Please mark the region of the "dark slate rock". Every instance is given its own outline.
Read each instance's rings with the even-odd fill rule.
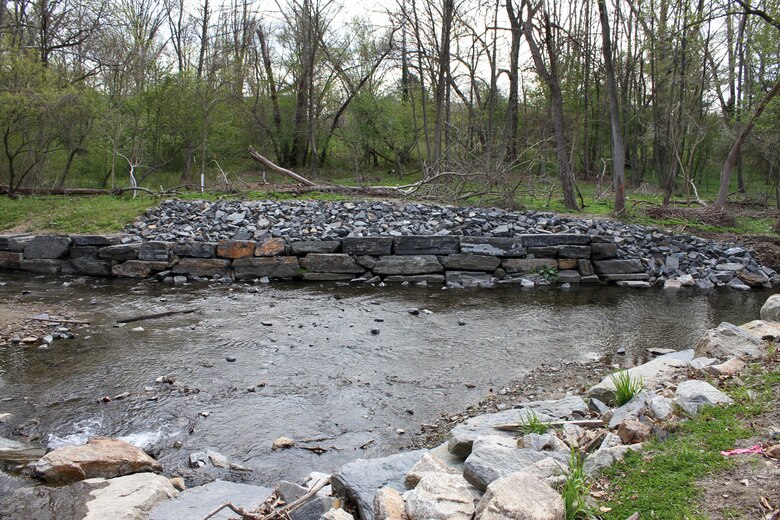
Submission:
[[[529,256],[533,256],[535,258],[556,258],[558,255],[558,246],[544,246],[542,247],[529,247],[527,250]]]
[[[377,491],[384,487],[390,487],[400,492],[406,491],[404,479],[409,470],[420,460],[427,450],[417,450],[375,459],[358,459],[343,466],[335,472],[332,478],[332,488],[334,494],[348,499],[356,504],[361,520],[374,520],[374,497]]]
[[[425,275],[410,275],[406,276],[402,275],[393,275],[385,277],[383,281],[387,283],[405,283],[414,284],[423,282],[428,283],[442,284],[446,281],[444,275],[436,274],[429,274]]]
[[[190,520],[204,518],[211,512],[225,502],[230,502],[236,506],[248,511],[259,508],[274,490],[268,488],[238,483],[216,480],[205,485],[189,488],[180,493],[177,498],[160,503],[151,510],[149,520]],[[236,516],[230,509],[224,509],[212,518],[223,520]]]
[[[213,258],[182,258],[173,268],[173,273],[194,276],[212,276],[216,275],[225,276],[230,265],[230,260]]]
[[[6,235],[4,236],[0,236],[0,251],[23,252],[25,245],[33,239],[33,236],[21,235]]]
[[[521,239],[517,238],[487,237],[469,236],[460,237],[460,248],[462,253],[468,253],[504,257],[520,257],[526,255],[526,249],[523,247]]]
[[[151,269],[147,262],[136,260],[130,260],[123,263],[112,266],[112,274],[117,277],[136,278],[147,278],[151,273]]]
[[[606,281],[645,281],[649,280],[649,274],[645,273],[623,273],[621,274],[603,274],[599,276]]]
[[[592,264],[590,260],[584,259],[577,259],[577,269],[581,276],[591,276],[595,275],[595,271]]]
[[[341,242],[337,240],[312,240],[308,241],[301,241],[295,242],[290,245],[290,250],[293,255],[300,256],[312,253],[337,253],[341,246]]]
[[[357,255],[371,255],[378,256],[392,254],[393,238],[376,236],[377,237],[347,237],[342,240],[342,249],[343,253]]]
[[[66,267],[67,262],[62,260],[52,259],[25,259],[23,258],[20,263],[20,269],[25,271],[49,274],[59,274],[68,269],[71,266]]]
[[[174,244],[173,251],[176,256],[198,258],[214,258],[216,255],[216,243],[209,242],[189,241],[185,241],[183,242],[177,242]]]
[[[511,274],[516,273],[526,273],[545,267],[557,267],[557,261],[554,259],[513,259],[506,259],[502,260],[502,267],[506,272]]]
[[[240,280],[267,277],[270,278],[290,278],[298,276],[300,267],[297,257],[277,256],[279,257],[249,257],[237,259],[233,263],[234,272],[236,279]]]
[[[70,249],[70,259],[97,259],[100,247],[96,246],[72,246]]]
[[[625,259],[621,260],[607,260],[593,261],[595,272],[601,275],[623,274],[630,273],[639,273],[644,272],[644,268],[640,260],[636,259]]]
[[[20,269],[23,257],[22,253],[6,251],[0,251],[0,268],[9,269]]]
[[[28,259],[60,259],[65,257],[71,244],[70,238],[65,236],[55,236],[43,235],[35,237],[26,244],[24,248],[24,257]]]
[[[137,259],[140,246],[140,244],[121,244],[117,245],[109,246],[100,249],[98,256],[101,258],[120,261],[133,260]]]
[[[93,246],[102,247],[107,246],[112,244],[111,240],[107,237],[99,235],[74,235],[70,237],[74,246]]]
[[[172,244],[167,242],[153,241],[141,243],[138,253],[138,259],[145,261],[168,261],[170,256],[170,252]]]
[[[312,253],[301,259],[300,262],[301,267],[313,272],[322,273],[347,273],[360,274],[364,273],[366,269],[357,263],[354,258],[347,254],[322,254]]]
[[[459,237],[453,236],[399,236],[395,237],[393,250],[396,255],[425,255],[429,254],[436,255],[445,255],[459,252],[460,241]]]
[[[445,269],[461,270],[468,271],[478,271],[493,272],[500,264],[500,259],[492,256],[464,253],[457,253],[445,256],[440,259],[440,260]]]
[[[525,234],[520,236],[521,241],[524,247],[540,247],[547,246],[570,245],[589,245],[591,241],[591,237],[587,235],[569,234]]]
[[[617,254],[617,244],[613,243],[595,243],[591,245],[591,258],[594,260],[603,260],[616,258]]]
[[[76,274],[81,274],[93,276],[111,276],[112,272],[112,268],[111,261],[83,257],[71,259],[71,263]]]
[[[302,279],[306,281],[350,281],[355,278],[355,274],[333,273],[329,273],[307,272],[302,274]]]
[[[558,257],[561,258],[575,259],[582,258],[587,259],[591,257],[591,246],[565,245],[561,245],[557,247],[558,251]]]
[[[373,269],[373,273],[381,275],[406,275],[425,274],[442,272],[443,268],[436,256],[430,255],[418,255],[414,256],[384,256],[379,259]]]
[[[581,277],[578,271],[572,270],[561,270],[558,274],[557,282],[563,284],[563,283],[578,284],[580,283]]]
[[[489,274],[470,271],[447,271],[445,277],[447,285],[456,285],[464,287],[487,287],[493,285],[493,277]]]
[[[372,256],[366,255],[358,255],[354,257],[356,262],[367,269],[372,270],[378,260],[378,258]]]

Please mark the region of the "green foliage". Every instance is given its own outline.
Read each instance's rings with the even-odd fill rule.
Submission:
[[[549,282],[553,282],[557,280],[559,276],[559,272],[557,267],[544,265],[546,266],[540,266],[535,269],[531,272],[540,276]]]
[[[537,414],[533,410],[529,409],[524,420],[521,421],[519,428],[520,433],[524,435],[532,434],[544,434],[548,432],[549,426],[541,421]]]
[[[578,449],[573,448],[570,453],[567,476],[560,490],[560,492],[564,500],[566,520],[577,520],[593,518],[592,512],[587,503],[590,490],[590,486],[584,472],[584,456]]]
[[[642,453],[629,451],[623,462],[606,470],[604,475],[612,480],[613,498],[604,504],[610,511],[602,515],[603,520],[623,520],[638,510],[642,517],[674,520],[704,518],[696,509],[696,498],[701,492],[694,484],[702,478],[730,467],[733,461],[721,455],[720,451],[734,448],[738,440],[749,438],[755,433],[750,424],[750,418],[771,410],[774,403],[773,388],[780,384],[780,369],[776,366],[765,373],[761,367],[755,366],[743,376],[744,384],[728,390],[737,403],[730,406],[706,407],[695,417],[681,423],[680,429],[664,442],[653,440],[646,442]]]
[[[620,372],[616,373],[611,376],[613,382],[616,388],[614,404],[619,407],[629,402],[637,394],[643,390],[644,386],[641,377],[636,378],[632,377],[628,369]]]

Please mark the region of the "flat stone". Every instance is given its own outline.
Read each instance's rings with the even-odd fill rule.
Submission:
[[[162,471],[162,466],[156,461],[134,446],[124,441],[106,437],[93,437],[84,445],[58,448],[47,454],[38,461],[30,465],[33,475],[49,484],[62,485],[93,477],[110,478],[139,472],[150,471],[157,472]]]
[[[484,495],[476,508],[476,520],[561,520],[565,518],[565,507],[563,498],[551,487],[535,476],[520,472],[516,472],[505,476],[493,482],[488,486]]]
[[[176,242],[173,247],[173,253],[181,257],[202,258],[213,258],[216,254],[216,244],[211,242],[191,241]]]
[[[746,363],[738,358],[733,358],[731,359],[719,364],[713,364],[703,368],[702,372],[717,376],[736,376],[744,370]]]
[[[71,242],[70,237],[65,236],[43,235],[35,237],[26,244],[24,248],[24,258],[29,259],[61,259],[67,256]]]
[[[577,270],[577,265],[578,259],[572,258],[559,258],[557,261],[559,271],[560,270]]]
[[[233,263],[233,267],[236,279],[241,280],[265,277],[272,278],[291,278],[299,276],[299,262],[297,257],[291,256],[279,256],[275,257],[251,257],[236,259]]]
[[[591,246],[586,246],[570,245],[566,244],[557,246],[557,254],[559,258],[579,259],[580,258],[587,259],[591,258]],[[610,245],[608,244],[599,244],[602,245]]]
[[[694,350],[685,350],[657,357],[641,365],[628,369],[628,373],[632,379],[640,379],[646,388],[653,388],[656,384],[669,379],[671,375],[682,372],[690,363],[694,356]],[[589,396],[603,402],[608,403],[614,401],[616,389],[614,383],[613,374],[605,377],[602,381],[588,390]]]
[[[74,246],[93,246],[102,247],[107,246],[112,244],[112,242],[108,237],[100,235],[72,235],[70,238]]]
[[[112,266],[112,274],[117,277],[138,278],[146,278],[151,274],[151,270],[147,262],[139,261],[141,260],[132,260],[119,264]]]
[[[577,271],[573,270],[561,270],[558,274],[557,282],[561,284],[566,283],[575,284],[579,284],[581,279],[580,275]]]
[[[342,252],[347,254],[360,255],[371,255],[376,256],[389,255],[392,253],[393,241],[393,237],[377,236],[372,237],[347,237],[342,239]]]
[[[23,254],[21,253],[6,251],[0,251],[0,268],[9,269],[20,269],[21,265],[21,262],[23,258]]]
[[[302,241],[294,242],[289,246],[292,255],[301,256],[311,253],[337,253],[341,247],[341,241],[337,240],[311,240],[309,241]]]
[[[453,285],[457,284],[463,287],[485,287],[493,284],[493,279],[492,275],[485,273],[481,273],[470,271],[447,271],[445,277],[447,284]]]
[[[0,250],[12,252],[23,252],[25,247],[34,237],[30,235],[8,235],[4,236],[0,236]]]
[[[230,260],[218,258],[182,258],[172,269],[174,274],[181,274],[195,276],[206,276],[211,277],[217,275],[223,276],[227,274],[228,269],[230,266]]]
[[[520,238],[502,237],[478,237],[464,236],[460,238],[460,249],[462,253],[467,253],[485,255],[500,257],[523,257],[527,252]]]
[[[86,502],[87,513],[83,520],[103,520],[107,519],[136,520],[146,520],[150,512],[156,505],[175,497],[179,494],[167,477],[151,473],[140,473],[109,479],[90,479],[84,482],[90,486],[95,485],[89,494],[92,498]]]
[[[86,258],[75,258],[70,261],[75,273],[93,276],[112,276],[112,268],[111,261]]]
[[[138,259],[145,261],[158,261],[167,262],[170,258],[170,252],[172,248],[172,244],[167,242],[155,241],[141,243],[138,253]]]
[[[694,347],[696,357],[714,357],[722,359],[729,359],[734,357],[747,358],[764,358],[768,353],[765,343],[753,334],[741,328],[723,321],[717,328],[708,330],[702,335]]]
[[[274,237],[273,237],[258,241],[255,248],[254,255],[260,257],[275,256],[284,255],[286,248],[286,241],[282,238]]]
[[[666,289],[680,289],[684,286],[683,285],[681,281],[677,279],[668,279],[664,281],[664,285],[663,288]]]
[[[577,269],[581,276],[585,277],[586,276],[591,276],[595,275],[595,271],[592,264],[590,260],[584,259],[577,259]]]
[[[592,262],[596,273],[600,275],[628,274],[631,273],[644,273],[644,268],[641,261],[636,259],[626,259],[624,260],[595,260]]]
[[[99,257],[104,259],[120,261],[134,260],[138,258],[138,252],[140,248],[140,244],[119,244],[117,245],[113,245],[101,248],[98,254]]]
[[[390,487],[400,492],[405,490],[403,481],[405,476],[413,466],[427,450],[417,450],[375,459],[358,459],[343,466],[335,472],[332,478],[333,495],[345,497],[357,505],[362,520],[373,520],[374,516],[373,504],[375,495],[378,490],[385,487]]]
[[[256,244],[254,241],[238,240],[220,240],[217,244],[216,255],[221,258],[236,259],[250,257],[254,255]]]
[[[463,477],[478,489],[485,490],[490,483],[500,478],[524,469],[544,459],[551,457],[557,460],[562,464],[567,464],[569,455],[564,453],[556,452],[542,452],[524,448],[517,448],[515,440],[500,436],[491,435],[489,436],[479,437],[474,441],[471,453],[464,463]]]
[[[479,437],[488,436],[501,436],[513,440],[516,436],[516,432],[507,432],[495,429],[494,426],[499,425],[520,423],[528,420],[530,414],[529,409],[511,409],[495,413],[475,416],[456,426],[451,430],[448,445],[449,452],[456,456],[464,459],[470,455],[474,441]],[[542,413],[537,413],[538,418],[543,421],[548,421],[554,418]]]
[[[414,489],[404,493],[405,509],[409,520],[430,520],[434,519],[449,520],[471,520],[475,511],[474,496],[467,481],[459,474],[429,472],[424,475]]]
[[[443,461],[435,456],[431,453],[425,453],[422,457],[410,470],[404,478],[404,483],[407,489],[411,489],[415,488],[423,476],[427,473],[434,472],[456,474],[460,475],[462,471],[448,465]]]
[[[374,500],[374,516],[375,520],[407,520],[404,500],[400,492],[394,488],[384,487],[377,491]]]
[[[548,246],[571,245],[588,245],[592,242],[590,236],[586,235],[570,234],[525,234],[519,236],[520,240],[524,247],[541,247]]]
[[[652,430],[649,425],[634,419],[629,419],[620,423],[617,433],[623,443],[627,445],[641,443],[650,437]]]
[[[605,469],[617,462],[622,460],[629,451],[639,451],[643,444],[634,444],[632,445],[621,445],[612,447],[600,448],[598,450],[586,457],[583,466],[583,470],[586,475],[593,477],[599,474]]]
[[[268,488],[220,480],[216,480],[205,485],[189,488],[179,494],[178,498],[160,504],[153,509],[149,516],[149,520],[189,520],[205,518],[212,511],[222,504],[228,501],[245,510],[252,510],[260,507],[273,490]],[[223,520],[235,517],[235,513],[226,508],[212,518]]]
[[[703,381],[695,380],[690,380],[682,382],[678,385],[675,393],[675,401],[686,414],[695,415],[705,406],[714,406],[720,404],[733,404],[733,399],[708,383]]]
[[[456,236],[410,236],[399,236],[394,238],[393,252],[397,255],[446,255],[460,252],[460,239]]]
[[[85,259],[97,259],[100,248],[97,246],[71,246],[69,253],[71,260],[84,258]]]
[[[631,281],[645,281],[649,280],[649,274],[645,273],[628,273],[624,274],[604,274],[599,276],[606,281],[610,282]]]
[[[302,279],[305,281],[350,281],[354,279],[354,274],[327,273],[307,272],[302,274]]]
[[[557,268],[557,261],[554,259],[529,259],[510,258],[502,260],[502,267],[508,274],[521,273],[527,273],[544,267]]]
[[[416,255],[412,256],[384,256],[379,259],[373,269],[373,273],[381,275],[409,275],[435,273],[442,272],[443,268],[436,256],[430,255]]]
[[[51,259],[29,259],[21,258],[19,269],[25,271],[48,274],[59,274],[69,267],[69,263],[63,260]]]
[[[326,254],[312,253],[300,259],[300,266],[310,271],[321,273],[344,273],[361,274],[367,270],[357,263],[353,257],[347,254]]]
[[[759,339],[763,339],[768,337],[775,338],[780,337],[780,322],[774,321],[767,321],[763,320],[753,320],[738,327],[752,334]]]
[[[716,270],[721,271],[726,271],[737,272],[742,271],[745,267],[742,263],[727,262],[723,264],[717,264],[715,267]]]
[[[444,268],[461,271],[477,271],[492,272],[499,267],[501,261],[497,257],[468,253],[456,253],[442,257],[440,260]]]
[[[527,249],[529,258],[557,258],[558,254],[558,246],[544,246],[542,247],[530,247]]]
[[[440,274],[426,274],[424,275],[395,275],[387,276],[382,280],[387,283],[402,283],[415,284],[425,282],[425,283],[442,284],[445,282],[445,276]]]
[[[14,467],[23,465],[36,460],[43,456],[45,452],[42,448],[39,448],[27,443],[4,438],[0,437],[0,467]]]
[[[595,243],[591,245],[591,258],[594,260],[605,260],[612,259],[616,258],[617,254],[617,244],[613,243]]]

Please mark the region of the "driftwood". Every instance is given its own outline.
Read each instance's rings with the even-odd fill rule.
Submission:
[[[597,419],[591,420],[556,421],[546,422],[540,423],[546,426],[556,426],[573,425],[587,427],[600,427],[604,425],[604,421]],[[494,428],[503,431],[518,431],[525,423],[515,423],[511,424],[495,425]]]
[[[317,184],[287,169],[277,165],[257,152],[253,147],[249,147],[249,153],[252,158],[266,167],[278,173],[285,175],[306,186],[315,186]]]
[[[226,508],[230,509],[241,516],[242,520],[270,520],[286,518],[288,514],[294,510],[299,508],[313,498],[320,490],[331,482],[331,478],[327,478],[320,481],[308,491],[305,495],[281,508],[266,514],[259,514],[248,512],[230,502],[225,502],[208,514],[203,520],[207,520]]]
[[[147,320],[154,319],[171,316],[173,315],[188,314],[203,310],[199,308],[192,308],[194,309],[189,309],[174,311],[168,311],[164,312],[121,319],[117,320],[117,323],[128,323]]]

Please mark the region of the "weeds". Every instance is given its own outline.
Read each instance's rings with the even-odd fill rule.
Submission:
[[[627,369],[612,375],[612,380],[616,388],[614,403],[617,407],[619,407],[627,403],[645,387],[641,378],[642,377],[633,378]]]
[[[546,266],[539,266],[531,272],[540,276],[549,282],[553,282],[557,280],[559,276],[559,273],[557,267],[550,266],[544,265]]]
[[[537,414],[532,410],[529,409],[524,420],[520,423],[519,430],[523,435],[532,434],[545,434],[549,430],[549,426],[541,421]]]
[[[568,475],[561,488],[561,494],[564,500],[566,520],[576,520],[593,518],[590,508],[587,504],[590,488],[585,475],[583,467],[584,463],[584,458],[581,452],[577,449],[573,448],[570,453]]]

